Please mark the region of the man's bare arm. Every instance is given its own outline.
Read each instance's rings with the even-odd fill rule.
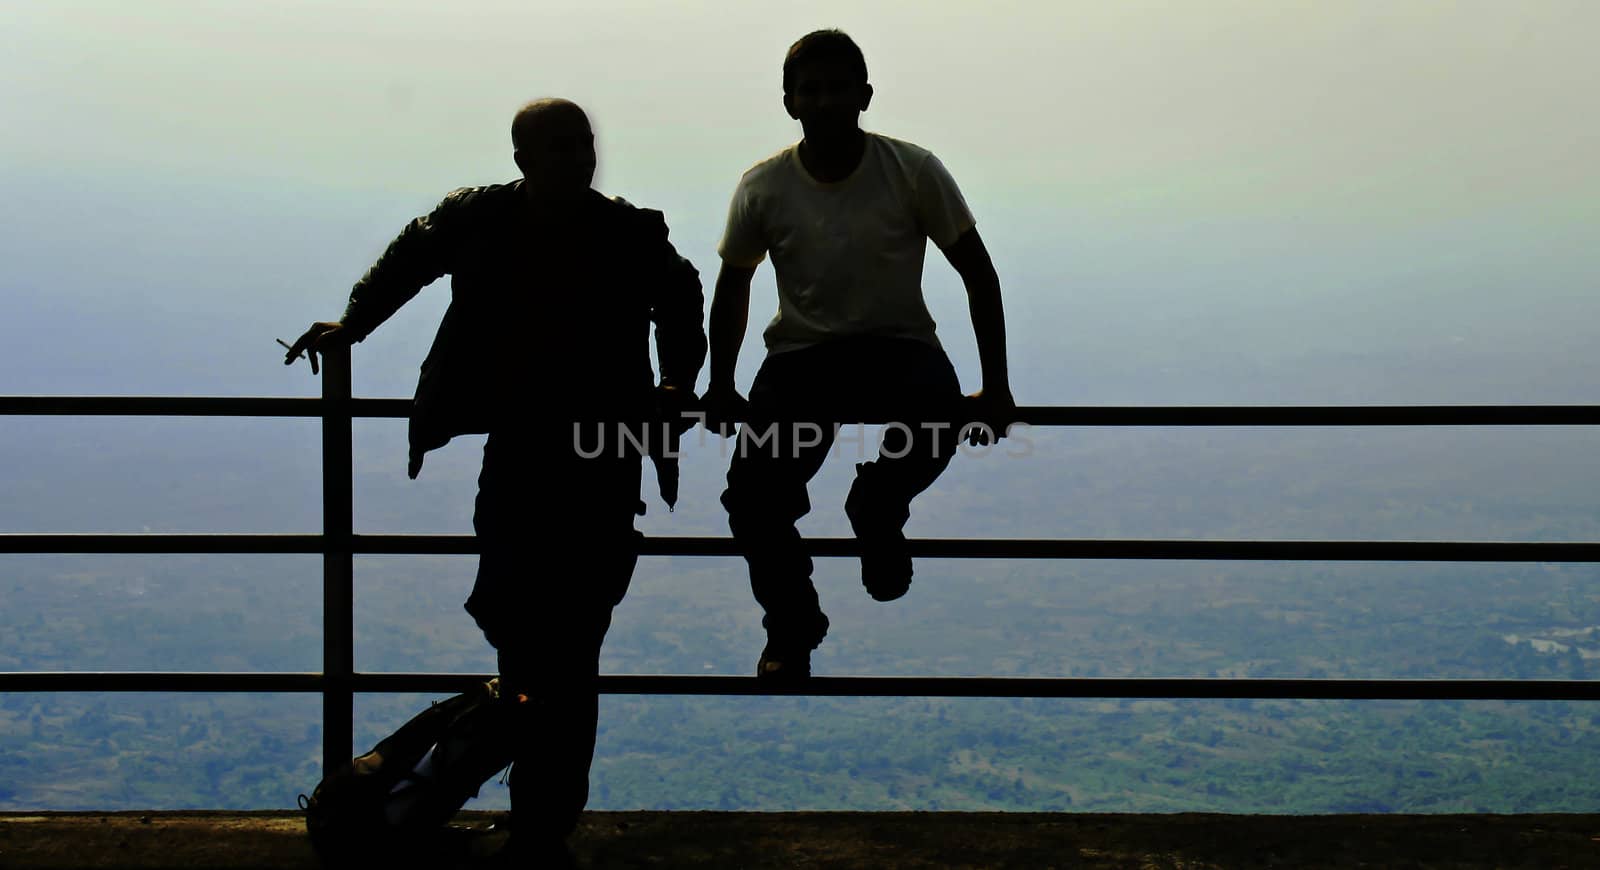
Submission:
[[[728,437],[732,436],[731,422],[744,414],[746,402],[738,392],[735,381],[737,361],[748,322],[751,285],[755,267],[738,267],[724,263],[718,271],[709,313],[710,378],[704,402],[708,425]]]
[[[968,230],[943,252],[962,279],[969,298],[969,308],[979,352],[983,387],[972,397],[982,402],[984,419],[998,436],[1003,436],[1015,417],[1015,403],[1009,383],[1004,313],[998,276],[985,246],[976,228]],[[979,428],[970,431],[970,439],[974,444],[987,443],[988,439]]]
[[[969,308],[978,347],[982,372],[983,392],[988,393],[1001,393],[1009,397],[1010,390],[1007,359],[1005,322],[999,279],[987,250],[977,230],[973,228],[962,234],[957,241],[942,251],[962,279],[969,297]]]
[[[751,285],[755,267],[739,267],[723,264],[719,270],[713,292],[709,315],[710,366],[710,390],[715,391],[725,389],[734,391],[737,360],[748,324]]]

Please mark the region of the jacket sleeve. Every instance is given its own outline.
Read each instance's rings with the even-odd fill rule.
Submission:
[[[692,391],[707,355],[707,339],[704,327],[704,298],[697,270],[688,260],[680,256],[668,239],[668,228],[660,212],[644,209],[645,233],[645,261],[650,267],[649,281],[653,285],[651,318],[655,324],[655,339],[661,382]]]
[[[361,341],[426,286],[443,275],[453,271],[456,234],[454,230],[463,204],[473,190],[465,188],[450,193],[430,214],[411,221],[389,245],[385,251],[354,286],[341,321],[357,341]]]

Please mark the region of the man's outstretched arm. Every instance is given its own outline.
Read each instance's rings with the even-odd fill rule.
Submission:
[[[353,288],[341,320],[333,322],[316,322],[288,348],[284,364],[291,364],[304,350],[310,361],[314,375],[318,372],[317,352],[327,348],[359,342],[431,282],[450,271],[450,244],[445,228],[450,224],[449,212],[464,192],[453,193],[431,213],[408,224]]]
[[[988,405],[987,412],[1002,435],[1004,426],[1010,423],[1015,407],[1009,382],[1004,313],[999,279],[989,254],[976,228],[970,228],[943,252],[952,266],[961,277],[965,286],[982,369],[982,388],[975,396]]]

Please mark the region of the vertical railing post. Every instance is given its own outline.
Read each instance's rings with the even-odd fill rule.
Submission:
[[[323,632],[323,764],[325,773],[352,757],[353,701],[353,529],[351,379],[349,348],[342,347],[322,353],[322,474],[324,527]]]

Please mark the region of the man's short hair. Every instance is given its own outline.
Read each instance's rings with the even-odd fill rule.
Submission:
[[[822,59],[836,59],[846,61],[859,76],[863,84],[867,82],[868,75],[863,53],[854,41],[842,31],[837,29],[824,29],[811,32],[800,38],[789,48],[783,66],[783,89],[785,94],[792,93],[795,71],[803,64]]]
[[[542,122],[555,117],[580,118],[587,124],[587,116],[580,106],[567,99],[546,97],[534,100],[526,104],[517,112],[512,121],[511,132],[514,148],[519,150],[526,146]]]

